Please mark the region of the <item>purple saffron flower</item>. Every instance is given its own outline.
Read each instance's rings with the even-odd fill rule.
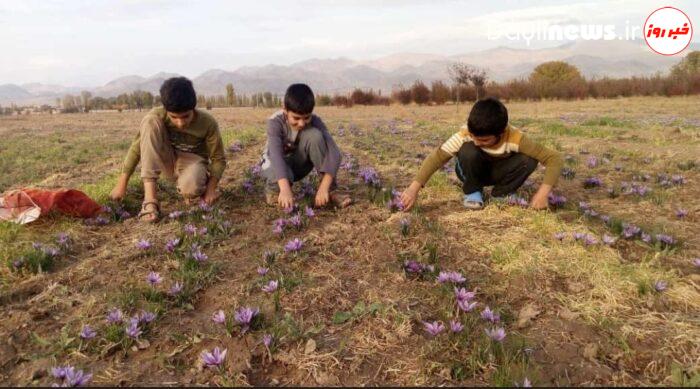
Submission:
[[[200,201],[199,206],[200,210],[206,213],[210,212],[213,208],[213,207],[208,204],[204,201]]]
[[[261,164],[257,164],[253,166],[252,166],[249,171],[250,171],[251,175],[255,177],[255,176],[259,176],[261,174],[262,170]]]
[[[84,325],[79,335],[81,339],[88,340],[94,338],[96,335],[96,331],[92,329],[89,325]]]
[[[197,232],[199,236],[203,236],[207,234],[208,232],[208,228],[206,227],[201,227]]]
[[[573,179],[575,176],[575,171],[571,168],[567,167],[563,167],[561,171],[561,175],[566,179]]]
[[[676,217],[680,219],[681,219],[685,218],[688,214],[688,211],[685,209],[679,209],[677,210],[676,211]]]
[[[700,258],[694,258],[693,261],[693,265],[696,267],[700,267]]]
[[[293,216],[288,219],[289,224],[297,228],[301,227],[302,225],[302,221],[301,216],[297,214]]]
[[[156,272],[150,272],[147,277],[147,282],[153,287],[154,287],[162,282],[162,277]]]
[[[218,324],[224,324],[226,320],[226,318],[225,314],[223,310],[217,310],[212,316],[212,321],[213,321]]]
[[[55,378],[59,379],[63,379],[67,376],[67,371],[70,370],[74,369],[73,367],[69,366],[59,366],[57,367],[53,367],[51,371],[52,376]]]
[[[662,280],[659,280],[654,283],[654,289],[658,292],[662,292],[666,290],[668,286],[668,284],[667,282]]]
[[[554,238],[560,241],[563,241],[566,236],[566,233],[564,232],[558,232],[554,234]]]
[[[572,237],[577,241],[584,239],[586,235],[585,233],[575,232],[573,234],[572,232]]]
[[[425,265],[424,265],[419,262],[412,260],[408,260],[404,262],[404,270],[408,273],[421,273],[425,271],[426,269]]]
[[[615,243],[616,239],[612,236],[605,234],[602,237],[602,241],[604,244],[609,246]]]
[[[459,288],[455,287],[454,289],[455,297],[457,301],[467,301],[472,299],[475,297],[476,293],[475,291],[469,291],[468,292],[466,288]]]
[[[457,300],[457,304],[460,309],[465,312],[469,312],[473,310],[477,305],[479,303],[475,302],[471,302],[468,300]]]
[[[174,282],[176,283],[172,285],[169,291],[169,294],[174,296],[175,295],[179,294],[183,289],[183,287],[182,283],[178,282]]]
[[[462,323],[461,323],[457,320],[452,320],[450,323],[450,328],[453,333],[458,333],[462,331],[464,327]]]
[[[432,323],[428,322],[423,322],[425,330],[432,336],[436,336],[445,330],[445,326],[441,323],[443,322],[434,321]]]
[[[554,207],[561,207],[565,205],[567,201],[566,197],[562,195],[557,195],[551,192],[548,196],[548,203]]]
[[[481,318],[492,323],[496,323],[500,321],[500,315],[491,310],[488,306],[481,312]]]
[[[226,357],[227,349],[222,350],[221,351],[219,347],[215,347],[212,352],[205,350],[201,353],[201,360],[204,366],[212,368],[221,366]]]
[[[466,278],[458,272],[450,271],[452,272],[441,271],[443,272],[440,272],[437,279],[439,283],[443,283],[450,282],[458,284],[466,282]]]
[[[172,253],[174,252],[176,247],[178,246],[180,242],[180,238],[176,238],[168,240],[165,246],[165,250],[170,253]]]
[[[610,216],[606,215],[600,215],[599,217],[601,221],[602,221],[606,224],[608,224],[610,221]]]
[[[365,184],[372,186],[380,186],[380,181],[379,176],[375,169],[371,167],[367,167],[359,170],[359,176],[364,180]]]
[[[533,386],[532,385],[530,381],[526,376],[524,379],[521,387],[525,388],[529,388]]]
[[[593,168],[597,167],[598,163],[598,160],[596,156],[590,156],[587,160],[586,164],[589,168]]]
[[[273,223],[273,233],[278,235],[282,233],[284,229],[288,222],[286,219],[283,219],[279,218],[281,219],[276,219]]]
[[[623,224],[623,229],[622,233],[623,237],[629,239],[635,236],[641,232],[641,228],[638,227],[632,224],[628,224],[627,223]]]
[[[651,244],[652,239],[651,235],[645,232],[641,232],[640,237],[642,241],[649,244],[650,242]]]
[[[271,293],[275,292],[278,288],[278,281],[276,280],[270,280],[268,284],[263,286],[262,289],[264,292]]]
[[[258,275],[263,276],[265,276],[269,271],[269,269],[265,267],[258,267],[257,270]]]
[[[242,307],[235,311],[234,316],[234,320],[241,325],[243,334],[249,329],[249,328],[253,320],[259,313],[259,309],[246,307]]]
[[[584,238],[583,239],[586,246],[596,245],[598,242],[598,240],[593,236],[589,234],[585,234]]]
[[[240,141],[236,141],[230,145],[228,149],[229,151],[233,153],[241,151],[243,147],[242,143]]]
[[[148,311],[142,310],[138,318],[140,323],[150,323],[154,321],[156,317],[156,314],[152,312]]]
[[[594,188],[602,186],[602,182],[599,178],[595,177],[589,177],[584,180],[583,184],[584,188]]]
[[[55,257],[59,255],[61,251],[54,247],[43,247],[42,250],[44,253],[46,255],[50,257]]]
[[[138,326],[139,322],[138,318],[134,318],[136,319],[131,319],[125,330],[125,333],[130,337],[135,339],[139,337],[142,333],[142,332]]]
[[[657,234],[656,236],[656,240],[668,246],[670,246],[676,243],[675,239],[671,236],[666,234]]]
[[[303,241],[297,238],[295,238],[287,243],[284,248],[286,252],[296,252],[300,251],[303,246]]]
[[[671,178],[671,182],[675,185],[683,185],[685,182],[685,178],[681,175],[673,175]]]
[[[311,207],[307,206],[305,208],[305,214],[307,218],[312,218],[315,216],[315,212],[314,211]]]
[[[501,342],[505,339],[506,335],[504,328],[500,328],[486,329],[485,330],[486,335],[494,341]]]
[[[148,240],[142,239],[138,241],[136,245],[137,247],[138,248],[142,250],[147,250],[151,248],[152,246],[152,245]]]
[[[273,341],[273,336],[270,334],[264,334],[262,340],[263,338],[263,344],[267,347],[269,348]]]
[[[21,268],[24,264],[24,259],[22,258],[20,258],[14,261],[13,262],[13,266],[16,270],[17,269]]]
[[[201,251],[199,247],[198,246],[194,248],[193,249],[191,253],[193,259],[198,262],[203,262],[208,260],[208,255],[207,255]]]
[[[93,374],[86,374],[81,370],[77,370],[72,367],[68,366],[63,369],[63,377],[61,377],[63,381],[60,386],[67,387],[78,387],[83,386],[91,380]]]
[[[394,189],[391,194],[391,199],[387,202],[387,206],[390,211],[402,211],[404,210],[404,206],[403,202],[400,197],[401,197],[401,192],[398,191]]]
[[[248,179],[247,179],[243,181],[242,186],[245,191],[249,193],[252,193],[254,189],[254,184],[252,180]]]
[[[170,213],[169,216],[170,219],[176,219],[182,216],[185,213],[182,211],[174,211]]]
[[[123,314],[121,310],[117,308],[113,308],[113,309],[109,311],[106,317],[106,321],[111,324],[121,323],[123,320]]]
[[[507,197],[507,204],[513,206],[518,206],[526,208],[530,204],[528,204],[527,200],[522,197],[518,196],[514,194],[512,194]]]
[[[195,235],[197,232],[197,227],[191,224],[186,224],[183,228],[183,230],[186,234],[191,235]]]
[[[63,232],[57,234],[56,241],[57,244],[63,247],[67,247],[70,243],[70,238],[68,234]]]

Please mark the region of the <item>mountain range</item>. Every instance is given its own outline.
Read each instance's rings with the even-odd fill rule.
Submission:
[[[234,70],[212,69],[192,78],[198,94],[212,95],[225,94],[225,84],[232,83],[237,93],[253,93],[267,91],[282,94],[289,84],[296,82],[306,82],[318,93],[343,93],[357,87],[378,89],[387,92],[399,85],[411,85],[416,79],[429,83],[436,80],[449,80],[448,67],[453,62],[463,62],[486,70],[490,80],[501,81],[528,76],[537,65],[547,61],[562,60],[578,67],[586,78],[644,76],[667,72],[675,64],[681,60],[682,56],[662,56],[651,51],[643,41],[616,41],[576,41],[549,48],[539,49],[518,49],[502,47],[457,55],[443,55],[423,53],[398,53],[371,60],[355,60],[343,57],[332,59],[311,59],[285,66],[280,65],[246,66]],[[161,72],[148,77],[132,75],[117,78],[101,86],[89,88],[72,87],[34,83],[18,85],[12,84],[0,85],[0,104],[32,104],[51,103],[66,94],[79,94],[81,90],[89,90],[94,96],[109,97],[137,90],[149,91],[156,94],[163,81],[179,74]],[[682,55],[700,48],[699,43],[693,43]]]

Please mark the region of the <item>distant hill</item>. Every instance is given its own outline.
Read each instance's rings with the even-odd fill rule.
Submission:
[[[198,93],[208,95],[225,94],[225,84],[232,83],[238,93],[253,93],[267,91],[282,94],[289,84],[296,82],[307,82],[317,93],[343,93],[356,87],[379,89],[386,93],[398,85],[408,85],[419,79],[427,83],[437,80],[449,80],[447,66],[457,61],[467,63],[487,70],[490,80],[502,81],[515,78],[525,77],[539,64],[547,61],[562,60],[577,66],[586,77],[615,77],[644,76],[667,72],[681,57],[667,57],[651,52],[643,41],[616,41],[576,41],[545,49],[517,49],[502,47],[457,55],[448,56],[425,53],[398,53],[370,60],[354,60],[343,57],[331,59],[311,59],[285,66],[281,65],[247,66],[232,70],[212,69],[192,78]],[[66,93],[77,94],[82,89],[53,85],[33,84],[20,85],[8,84],[0,86],[0,105],[14,102],[19,104],[52,102]],[[161,72],[148,77],[130,75],[117,78],[102,86],[88,89],[96,96],[110,97],[140,89],[157,94],[163,80],[178,74]],[[692,45],[684,53],[700,49],[697,43]]]

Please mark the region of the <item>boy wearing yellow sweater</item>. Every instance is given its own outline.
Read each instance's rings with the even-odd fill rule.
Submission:
[[[455,134],[426,158],[410,186],[402,193],[401,198],[406,211],[414,205],[420,190],[434,173],[453,157],[457,157],[455,172],[463,185],[463,204],[467,209],[476,210],[484,208],[483,191],[484,186],[493,186],[491,197],[503,197],[516,191],[536,168],[538,163],[542,163],[546,169],[543,182],[530,201],[530,206],[535,209],[545,209],[548,204],[548,195],[557,181],[563,166],[563,158],[561,154],[533,141],[519,130],[508,123],[508,115],[506,107],[496,98],[486,98],[475,103],[470,112],[466,127]]]

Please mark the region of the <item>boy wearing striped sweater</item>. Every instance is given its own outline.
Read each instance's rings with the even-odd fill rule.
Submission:
[[[563,158],[560,153],[535,142],[516,128],[508,124],[508,115],[506,107],[496,98],[486,98],[475,103],[470,112],[466,127],[455,134],[425,159],[418,173],[411,184],[401,195],[405,211],[414,205],[420,190],[434,173],[453,157],[458,157],[455,170],[464,190],[463,203],[466,209],[476,210],[484,208],[483,191],[484,186],[493,186],[491,197],[503,197],[516,191],[536,168],[538,163],[542,163],[546,168],[543,182],[530,201],[530,206],[535,209],[545,209],[548,204],[548,195],[557,181],[563,165]]]

